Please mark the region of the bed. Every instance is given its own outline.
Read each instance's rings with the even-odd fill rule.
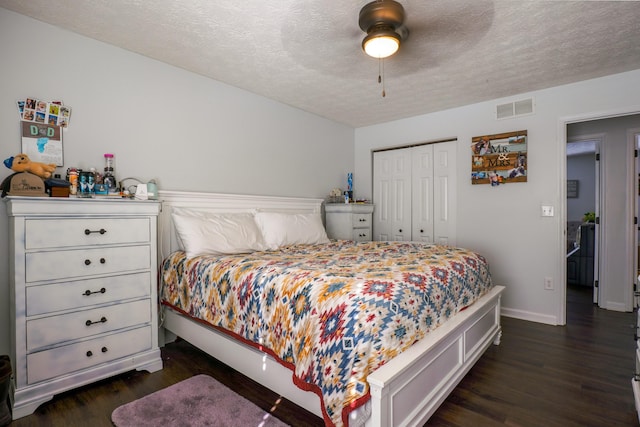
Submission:
[[[319,331],[316,335],[322,340],[311,347],[323,353],[306,361],[297,357],[296,345],[281,345],[256,333],[255,324],[262,322],[246,313],[246,325],[238,325],[236,320],[222,328],[221,321],[228,317],[227,311],[240,311],[242,296],[232,310],[222,309],[215,315],[196,317],[201,307],[211,305],[215,293],[187,296],[184,290],[176,290],[176,283],[191,280],[186,288],[202,289],[204,281],[218,281],[222,277],[238,279],[245,284],[247,275],[262,287],[260,292],[269,294],[274,279],[289,282],[294,279],[275,279],[283,267],[298,267],[296,281],[301,277],[318,288],[330,289],[336,277],[359,276],[370,270],[345,271],[352,260],[360,258],[374,270],[373,265],[381,256],[372,250],[382,245],[386,266],[395,266],[389,274],[401,274],[395,271],[400,263],[395,257],[399,247],[416,249],[412,243],[375,242],[371,243],[300,241],[303,245],[285,246],[286,258],[274,247],[262,247],[254,253],[246,253],[188,257],[180,250],[186,250],[176,231],[176,223],[184,240],[186,231],[178,217],[187,209],[198,214],[240,217],[247,215],[292,218],[318,217],[323,200],[315,199],[162,191],[160,195],[163,205],[159,223],[159,243],[162,269],[160,279],[164,284],[161,319],[168,338],[179,336],[237,370],[324,419],[327,425],[380,426],[421,425],[427,420],[488,347],[500,341],[500,296],[503,288],[486,282],[476,291],[469,290],[459,277],[455,285],[461,302],[443,304],[448,319],[440,324],[440,315],[429,317],[434,323],[427,333],[409,334],[410,327],[397,317],[399,311],[415,311],[425,320],[424,309],[446,294],[433,294],[417,304],[419,297],[405,296],[390,305],[395,313],[386,313],[402,326],[386,332],[387,340],[404,351],[391,351],[376,341],[368,347],[361,347],[359,338],[333,342]],[[454,253],[452,249],[439,247],[440,256],[451,260],[455,271],[441,274],[457,275],[457,270],[466,272],[465,261],[475,265],[484,259],[468,251]],[[261,230],[269,246],[287,232],[281,224],[274,235],[268,236],[273,228]],[[306,325],[306,336],[315,335],[309,331],[340,323],[334,318],[326,317],[315,326]],[[373,300],[360,300],[357,305],[364,306],[363,312],[383,313]],[[341,320],[343,327],[357,317],[365,330],[370,320],[361,313]],[[359,363],[364,357],[377,352],[385,357],[372,363]],[[296,317],[294,309],[292,313],[274,312],[272,318]],[[221,272],[219,264],[236,266],[230,274]],[[349,351],[355,351],[346,365],[341,358]],[[203,258],[215,258],[217,265],[211,266]],[[314,384],[315,377],[322,377],[324,383]],[[293,307],[294,294],[290,294],[288,303]],[[298,220],[287,222],[294,229]],[[321,318],[322,308],[318,308],[317,318]],[[286,336],[290,332],[286,328],[280,335]],[[344,377],[332,374],[341,370]],[[196,228],[190,232],[198,234],[200,229]],[[306,230],[311,225],[301,222]],[[367,371],[363,366],[376,368]],[[296,367],[294,359],[303,367]]]

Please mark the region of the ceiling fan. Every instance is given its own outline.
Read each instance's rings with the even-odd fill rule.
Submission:
[[[362,41],[362,48],[368,55],[378,59],[386,58],[396,53],[400,46],[401,41],[406,40],[409,34],[409,30],[404,24],[405,14],[403,6],[395,0],[376,0],[367,4],[360,10],[359,17],[359,27],[368,34]]]
[[[382,97],[386,97],[386,93],[384,85],[384,59],[396,53],[400,46],[401,41],[407,39],[409,32],[408,28],[404,24],[405,14],[403,6],[395,0],[376,0],[367,4],[360,10],[359,17],[359,25],[361,29],[367,33],[362,42],[362,48],[366,54],[379,60],[379,68],[378,83],[382,85]]]

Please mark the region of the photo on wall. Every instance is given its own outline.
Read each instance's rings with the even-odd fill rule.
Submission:
[[[471,145],[472,157],[472,167],[471,178],[472,184],[488,184],[495,186],[505,183],[522,182],[527,182],[527,130],[473,137]]]

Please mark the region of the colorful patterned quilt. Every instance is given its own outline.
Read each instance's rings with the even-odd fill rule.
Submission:
[[[228,256],[203,256],[187,259],[184,252],[176,252],[163,262],[161,298],[163,304],[203,321],[273,355],[279,362],[293,370],[295,383],[302,389],[315,391],[322,399],[325,423],[329,426],[345,426],[350,411],[363,404],[370,398],[367,375],[479,298],[492,287],[488,264],[483,257],[469,250],[414,242],[367,242],[335,241],[319,245],[293,245],[280,250]]]

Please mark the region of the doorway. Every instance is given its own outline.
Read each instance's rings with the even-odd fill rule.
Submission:
[[[603,135],[581,136],[570,138],[567,144],[566,157],[567,188],[566,197],[566,239],[567,243],[566,258],[566,285],[581,294],[590,293],[593,303],[598,303],[599,295],[598,278],[599,228],[596,221],[600,214],[600,181],[599,158]]]
[[[638,232],[635,222],[638,208],[638,166],[634,154],[637,147],[637,136],[640,132],[640,114],[635,114],[612,115],[607,117],[590,117],[577,121],[562,122],[568,148],[572,141],[583,141],[589,139],[600,139],[599,182],[597,186],[600,190],[594,193],[602,196],[594,208],[598,210],[598,244],[593,247],[598,251],[594,265],[594,281],[598,286],[595,296],[599,307],[617,311],[633,311],[633,288],[637,281]],[[563,221],[570,220],[568,207],[569,199],[565,197]],[[565,163],[565,179],[571,179]],[[563,317],[566,322],[566,291],[564,305],[565,312]],[[568,272],[565,267],[565,280]],[[565,188],[564,196],[568,196]]]

